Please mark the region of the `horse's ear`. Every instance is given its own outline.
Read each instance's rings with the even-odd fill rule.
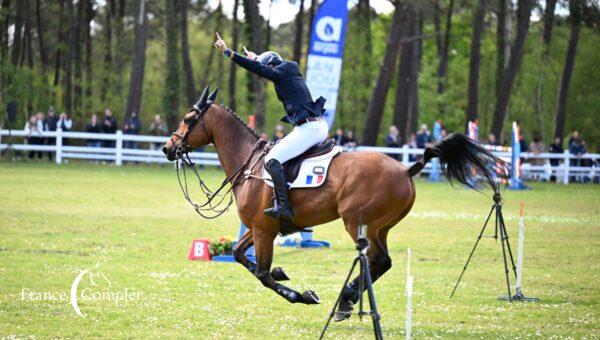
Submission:
[[[208,97],[208,101],[210,102],[214,102],[217,96],[218,92],[219,89],[217,87]]]
[[[206,103],[206,99],[207,100],[210,88],[210,87],[209,83],[204,89],[196,105],[198,108],[202,109]]]

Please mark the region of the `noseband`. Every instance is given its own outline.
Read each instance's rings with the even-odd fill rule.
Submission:
[[[191,106],[193,107],[187,113],[194,112],[194,115],[188,122],[184,121],[187,125],[187,129],[183,135],[173,132],[170,139],[175,148],[175,159],[181,159],[188,153],[192,151],[191,145],[189,144],[188,139],[191,132],[199,122],[204,131],[208,137],[208,131],[204,123],[204,115],[212,103],[208,103],[201,109],[196,105]],[[177,137],[181,140],[177,144],[173,137]]]

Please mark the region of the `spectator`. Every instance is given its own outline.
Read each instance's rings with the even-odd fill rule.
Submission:
[[[153,122],[151,124],[149,128],[150,132],[151,135],[158,136],[165,136],[167,133],[167,128],[165,124],[163,122],[160,116],[161,115],[156,115]],[[150,149],[153,150],[160,150],[162,143],[158,142],[155,142],[150,144]]]
[[[102,128],[103,133],[108,134],[115,134],[117,130],[117,121],[115,117],[113,116],[112,111],[108,108],[106,108],[104,113],[105,115],[103,119]],[[105,147],[115,148],[115,141],[113,140],[104,140],[102,144]]]
[[[336,133],[334,138],[335,140],[335,144],[339,146],[344,146],[342,145],[346,144],[346,137],[345,137],[343,128],[338,128],[336,131]]]
[[[421,127],[420,132],[417,136],[416,139],[417,147],[422,149],[426,148],[427,144],[431,143],[432,139],[431,140],[431,135],[426,124],[422,124]]]
[[[49,106],[51,107],[48,110],[48,115],[46,119],[47,129],[47,130],[51,132],[55,132],[57,130],[58,118],[56,117],[55,110],[53,106]],[[56,138],[54,137],[47,137],[46,140],[47,145],[55,145],[56,143]],[[48,153],[48,156],[51,161],[52,159],[52,153]]]
[[[62,112],[59,118],[59,120],[57,124],[57,128],[60,128],[63,132],[67,132],[71,131],[73,123],[72,121],[65,112]],[[63,145],[68,145],[69,143],[68,139],[67,138],[63,138]]]
[[[48,131],[48,126],[44,112],[39,112],[36,114],[37,120],[36,118],[37,124],[37,130],[39,131],[40,135]],[[40,136],[38,139],[37,143],[38,145],[42,145],[46,144],[47,138],[45,137]],[[52,156],[53,152],[51,151],[46,151],[49,161],[52,161]],[[42,158],[42,151],[38,151],[38,158]]]
[[[549,152],[551,153],[560,154],[564,153],[564,152],[560,137],[556,137],[554,140],[554,143],[550,144],[549,148]],[[554,167],[559,166],[559,159],[555,158],[551,158],[550,161],[551,166]],[[556,180],[556,176],[552,175],[550,179],[551,181],[555,181]]]
[[[92,114],[90,121],[87,123],[86,128],[86,132],[91,133],[100,133],[102,132],[102,128],[99,123],[97,114]],[[101,141],[96,139],[88,139],[86,143],[88,147],[100,147],[101,145]]]
[[[389,133],[386,137],[386,147],[395,148],[400,147],[400,143],[399,132],[396,126],[392,125],[389,129]],[[389,154],[387,155],[397,160],[399,159],[399,154]]]
[[[442,127],[442,129],[440,131],[440,140],[446,139],[445,138],[447,135],[447,131],[446,129]]]
[[[138,135],[141,130],[141,122],[136,111],[132,111],[129,117],[125,121],[123,131],[125,134]],[[133,149],[137,148],[137,141],[124,141],[124,148]]]
[[[579,157],[586,153],[584,144],[581,139],[578,131],[573,131],[572,136],[570,139],[569,148],[569,152],[573,155]],[[575,159],[571,159],[570,164],[572,166],[578,167],[582,165],[581,159],[577,158]],[[582,179],[578,177],[577,178],[571,177],[571,180],[579,181]]]
[[[533,140],[530,144],[529,147],[529,151],[535,155],[540,154],[544,152],[544,146],[542,142],[541,141],[540,137],[536,136],[535,136]],[[533,158],[530,163],[533,165],[538,166],[544,165],[544,159],[538,158]]]
[[[279,123],[276,127],[275,132],[273,138],[273,142],[275,143],[286,136],[286,134],[284,126],[280,124]]]
[[[349,148],[355,148],[357,145],[356,139],[355,139],[353,130],[349,130],[347,131],[346,140],[343,146]]]
[[[415,133],[411,133],[409,137],[409,140],[407,144],[409,148],[414,149],[418,148],[417,147],[417,137]],[[414,162],[416,161],[416,157],[412,154],[409,155],[409,160],[410,162]]]
[[[487,144],[493,146],[494,146],[498,145],[496,139],[495,134],[491,133],[488,136]]]
[[[41,140],[41,132],[38,128],[38,114],[31,116],[25,126],[24,129],[28,136],[26,139],[29,145],[39,145]],[[32,160],[37,152],[38,158],[42,159],[42,151],[37,151],[31,150],[28,156]]]

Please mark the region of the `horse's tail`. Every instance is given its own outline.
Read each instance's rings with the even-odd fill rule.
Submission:
[[[450,182],[456,180],[461,183],[470,187],[476,189],[479,183],[478,179],[484,179],[483,183],[492,187],[496,187],[498,178],[508,178],[508,166],[504,161],[495,156],[489,151],[476,144],[467,137],[459,133],[452,133],[443,140],[435,143],[425,149],[422,160],[418,161],[409,168],[408,173],[411,178],[420,172],[428,161],[436,157],[440,159],[441,171]]]

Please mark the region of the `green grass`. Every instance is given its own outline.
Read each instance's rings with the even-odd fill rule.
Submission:
[[[315,289],[323,301],[321,305],[291,305],[263,286],[240,265],[186,260],[193,238],[236,237],[239,223],[234,210],[215,220],[201,220],[181,197],[172,166],[97,166],[80,163],[64,165],[1,162],[0,169],[0,337],[9,336],[50,338],[115,337],[208,338],[317,338],[355,254],[353,245],[339,220],[317,228],[314,237],[331,241],[332,248],[319,250],[276,249],[274,265],[283,266],[291,279],[287,284],[298,290]],[[456,295],[451,301],[448,297],[491,205],[490,196],[448,185],[417,181],[417,201],[410,215],[390,232],[389,247],[394,266],[375,286],[384,335],[390,338],[404,337],[405,303],[406,248],[412,248],[415,285],[413,334],[419,338],[486,338],[547,337],[600,338],[600,187],[596,185],[563,185],[534,183],[531,191],[505,192],[505,217],[515,253],[517,246],[517,217],[520,201],[526,203],[526,233],[524,293],[543,299],[540,303],[508,303],[495,300],[505,289],[500,244],[490,239],[483,239]],[[93,267],[99,262],[99,269],[112,283],[111,287],[100,280],[95,288],[84,278],[79,289],[122,291],[126,289],[142,292],[141,299],[117,306],[109,301],[81,301],[79,305],[85,317],[76,316],[67,298],[71,285],[79,271]],[[353,319],[332,326],[329,335],[344,338],[371,337],[370,322]],[[23,288],[30,292],[56,292],[68,294],[65,301],[33,301],[21,298]],[[224,177],[220,171],[208,169],[202,172],[214,187]]]

